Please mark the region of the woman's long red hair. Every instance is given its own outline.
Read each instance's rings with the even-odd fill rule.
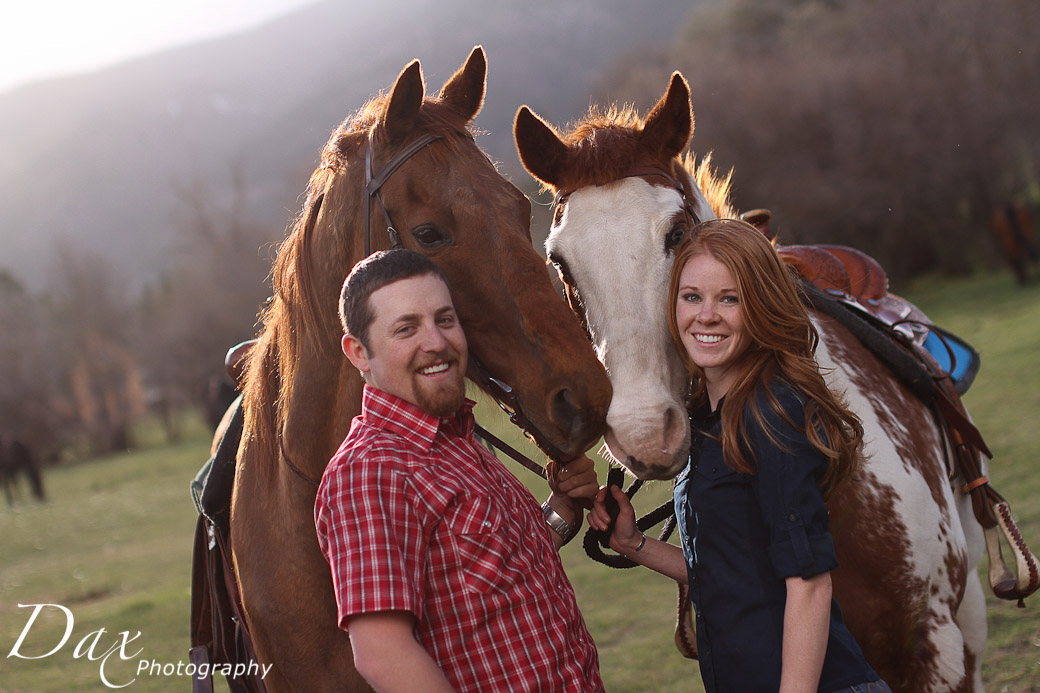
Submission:
[[[723,399],[721,440],[725,462],[736,471],[755,474],[756,463],[745,456],[746,424],[742,412],[749,408],[760,427],[772,438],[758,405],[756,391],[763,389],[771,406],[796,428],[803,431],[812,445],[830,460],[820,486],[825,498],[862,464],[863,428],[859,418],[849,410],[842,394],[831,391],[826,384],[814,356],[819,337],[803,303],[794,276],[762,233],[745,222],[727,219],[706,221],[693,229],[689,238],[677,249],[669,287],[669,325],[673,341],[690,376],[690,406],[702,404],[707,396],[705,373],[692,362],[681,339],[676,314],[680,275],[690,257],[706,253],[727,267],[735,279],[746,331],[751,341],[741,357],[741,375]],[[787,418],[772,392],[763,385],[779,377],[805,398],[805,426],[803,430]]]

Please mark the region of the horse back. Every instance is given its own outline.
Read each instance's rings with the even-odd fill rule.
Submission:
[[[945,439],[930,410],[845,327],[820,313],[813,316],[822,337],[817,357],[832,389],[844,393],[851,409],[861,418],[864,427],[865,461],[860,471],[833,495],[828,504],[840,566],[833,574],[834,593],[848,625],[871,665],[897,691],[970,690],[978,663],[970,645],[985,635],[985,620],[968,622],[961,610],[973,567],[981,557],[981,536],[966,536],[965,503],[954,495],[946,462]],[[976,582],[970,599],[981,598],[981,589]]]

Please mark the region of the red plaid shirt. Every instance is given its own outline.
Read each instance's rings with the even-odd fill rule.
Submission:
[[[340,627],[347,630],[350,615],[391,610],[406,611],[416,615],[416,637],[459,691],[602,691],[597,655],[536,499],[473,435],[472,402],[468,401],[456,416],[439,419],[396,397],[365,386],[362,410],[325,472],[316,498],[315,519],[319,544],[331,567]]]

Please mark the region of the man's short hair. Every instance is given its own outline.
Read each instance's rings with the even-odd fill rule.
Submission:
[[[343,283],[340,296],[339,311],[340,320],[346,334],[355,337],[369,350],[369,328],[375,317],[369,301],[370,296],[376,291],[396,281],[426,275],[435,275],[447,284],[447,280],[439,267],[427,257],[408,249],[393,249],[374,253],[356,264]]]

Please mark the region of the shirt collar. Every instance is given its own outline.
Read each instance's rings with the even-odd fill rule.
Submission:
[[[401,437],[427,452],[431,449],[438,432],[467,438],[474,430],[475,420],[472,412],[475,402],[466,398],[463,404],[455,414],[444,418],[439,418],[426,412],[416,405],[396,396],[366,384],[363,389],[362,418],[365,423]]]
[[[725,397],[724,395],[719,401],[715,410],[711,410],[709,401],[706,396],[701,403],[693,408],[690,412],[690,420],[702,430],[707,430],[716,424],[720,419]]]

